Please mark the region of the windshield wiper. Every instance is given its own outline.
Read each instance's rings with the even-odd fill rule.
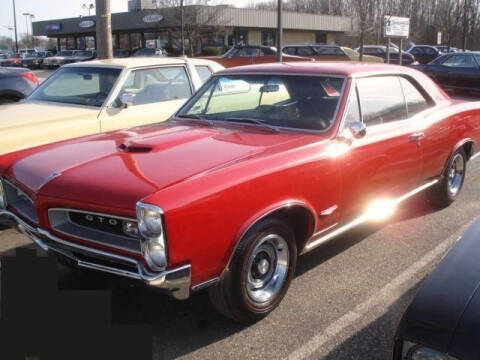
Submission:
[[[208,123],[208,125],[213,126],[213,124],[212,120],[204,116],[197,114],[183,114],[176,117],[181,118],[182,118],[198,120]]]
[[[230,118],[225,118],[222,120],[229,121],[247,123],[251,123],[259,125],[263,127],[265,127],[273,131],[273,132],[277,132],[281,131],[277,127],[264,122],[260,120],[254,118],[240,117],[228,117]]]

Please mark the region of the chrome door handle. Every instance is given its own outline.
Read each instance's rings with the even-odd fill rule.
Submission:
[[[411,142],[417,142],[424,138],[425,134],[422,132],[418,132],[416,133],[412,133],[414,134],[410,135],[409,140]]]

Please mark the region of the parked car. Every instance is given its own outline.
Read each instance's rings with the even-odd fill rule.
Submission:
[[[113,49],[113,54],[114,58],[123,58],[130,57],[131,55],[131,51],[127,49]]]
[[[214,62],[205,60],[177,58],[129,58],[93,61],[66,65],[55,72],[20,104],[0,107],[0,153],[4,153],[51,142],[139,125],[163,121],[169,118],[210,76],[214,72],[224,68]]]
[[[444,55],[421,67],[422,70],[439,84],[445,91],[464,92],[480,92],[480,53],[471,52],[465,53],[459,53],[452,53]]]
[[[71,63],[82,62],[91,60],[96,59],[97,55],[96,51],[90,50],[78,50],[80,51],[75,51],[72,57],[65,59],[65,63]]]
[[[5,68],[0,68],[0,104],[15,102],[24,98],[32,92],[37,87],[39,83],[38,79],[34,73],[25,69],[3,67]]]
[[[387,47],[380,45],[363,45],[364,54],[378,57],[382,58],[384,62],[387,62]],[[390,63],[395,64],[400,64],[400,53],[398,48],[390,47],[389,52]],[[406,52],[402,52],[402,65],[411,65],[417,63],[413,55]],[[356,51],[360,51],[359,47]]]
[[[59,51],[56,55],[49,57],[45,58],[43,62],[43,65],[50,69],[64,65],[71,61],[71,60],[75,55],[77,51],[75,50],[61,50],[63,51]]]
[[[0,66],[11,67],[17,67],[21,65],[21,63],[22,57],[18,54],[9,54],[5,59],[1,59],[0,62]]]
[[[283,52],[287,54],[313,58],[317,61],[359,61],[359,54],[355,53],[352,49],[347,48],[336,45],[289,45],[283,48]],[[372,56],[364,55],[364,61],[369,62],[383,62],[379,58]]]
[[[23,67],[32,68],[36,68],[38,69],[42,67],[43,61],[46,57],[50,57],[54,55],[50,52],[41,51],[36,53],[34,53],[27,56],[22,59],[21,58],[20,65]]]
[[[277,51],[275,47],[259,46],[249,46],[235,46],[228,50],[225,54],[218,56],[214,56],[202,57],[203,59],[207,59],[215,61],[223,66],[227,68],[235,66],[249,65],[256,64],[276,62],[277,60]],[[300,56],[283,55],[283,61],[287,62],[298,61],[314,61],[314,58],[298,57]]]
[[[416,45],[407,50],[407,52],[414,56],[417,62],[421,64],[426,64],[432,61],[443,54],[443,53],[433,46],[423,45]]]
[[[410,305],[403,316],[396,333],[393,360],[405,359],[407,360],[422,359],[449,360],[459,359],[466,360],[476,360],[480,358],[480,346],[478,340],[480,333],[479,315],[480,311],[480,293],[479,289],[480,267],[478,256],[480,249],[478,240],[480,235],[480,220],[477,220],[466,232],[424,282]]]
[[[454,47],[450,47],[446,45],[438,45],[436,46],[435,46],[439,51],[446,54],[449,53],[454,53],[459,52],[459,49]]]
[[[139,48],[141,49],[136,49],[133,54],[134,57],[143,57],[158,56],[163,57],[168,56],[167,52],[164,49],[160,48]]]
[[[294,274],[298,254],[303,254],[358,224],[387,218],[405,200],[424,190],[439,206],[448,205],[458,197],[464,180],[467,160],[471,158],[480,139],[480,102],[455,103],[426,75],[410,68],[384,64],[332,63],[313,62],[248,66],[225,70],[216,74],[167,122],[78,139],[0,156],[0,175],[2,179],[4,198],[0,218],[21,230],[40,246],[71,260],[71,264],[142,281],[183,300],[199,289],[208,288],[212,302],[221,313],[238,321],[255,321],[265,316],[280,303]]]

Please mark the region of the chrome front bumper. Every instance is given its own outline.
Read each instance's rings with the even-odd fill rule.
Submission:
[[[138,260],[115,254],[95,249],[68,241],[55,236],[48,232],[40,228],[33,227],[25,222],[15,214],[7,210],[0,210],[0,223],[13,227],[30,238],[36,244],[44,250],[48,252],[54,252],[68,258],[79,266],[142,281],[150,286],[164,290],[177,299],[184,299],[188,298],[190,294],[191,278],[191,265],[186,265],[170,270],[166,270],[159,273],[149,273]]]

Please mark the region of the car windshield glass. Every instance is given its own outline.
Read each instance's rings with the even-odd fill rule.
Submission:
[[[120,73],[121,69],[108,68],[70,67],[60,69],[51,76],[36,89],[28,98],[28,100],[45,101],[99,107],[103,105]]]
[[[141,56],[150,55],[154,55],[155,53],[155,49],[151,49],[150,48],[146,49],[140,49],[135,52],[135,56]]]
[[[60,51],[59,56],[71,56],[73,55],[73,51]]]
[[[74,54],[77,56],[85,57],[92,56],[92,52],[90,51],[79,51]]]
[[[344,85],[344,77],[320,76],[265,75],[225,75],[212,78],[176,115],[181,118],[199,118],[206,119],[212,122],[216,120],[224,121],[256,123],[261,122],[269,126],[313,130],[325,130],[332,124]]]
[[[237,53],[239,49],[234,47],[233,47],[227,51],[222,57],[226,57],[225,58],[236,56]]]

